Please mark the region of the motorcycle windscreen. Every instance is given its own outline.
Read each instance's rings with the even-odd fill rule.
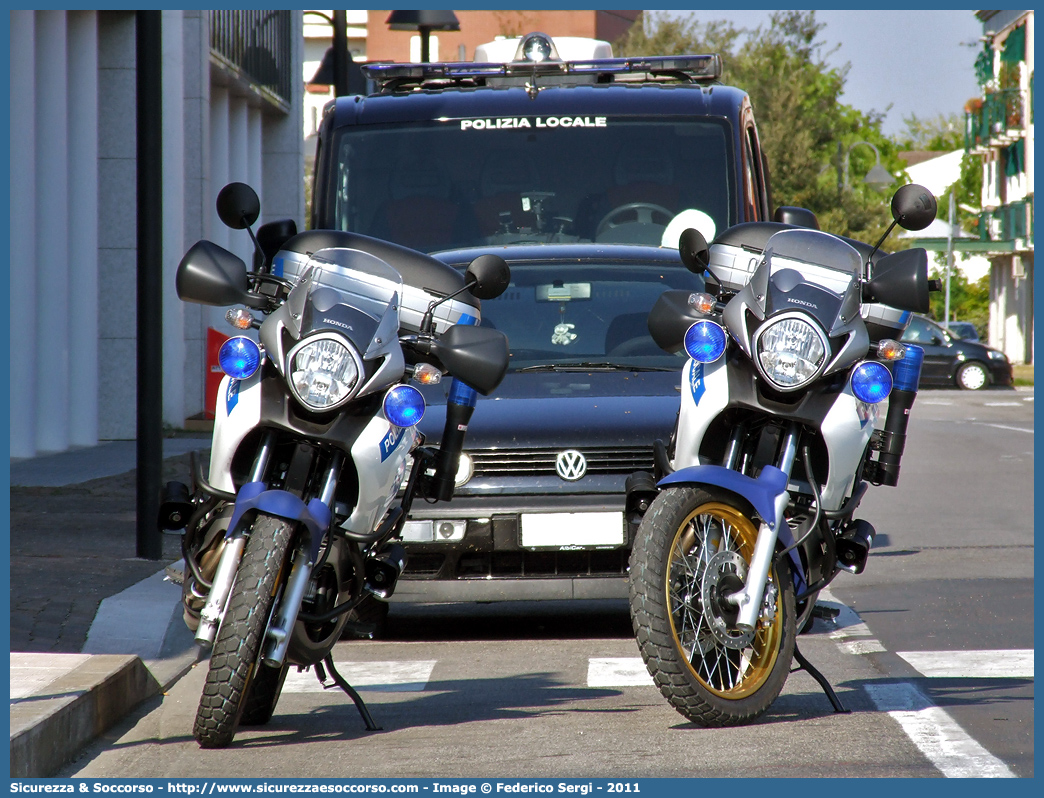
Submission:
[[[300,314],[300,330],[302,336],[323,329],[339,332],[353,342],[360,352],[367,352],[390,308],[397,297],[401,297],[403,282],[398,272],[381,259],[360,250],[337,248],[321,250],[313,254],[304,268],[299,284],[307,292],[302,298],[293,297],[291,303],[298,306],[291,310]]]
[[[766,316],[786,311],[802,311],[815,318],[826,331],[831,331],[837,323],[844,301],[858,281],[862,266],[859,254],[853,247],[831,235],[811,230],[787,230],[774,234],[768,241],[765,254],[768,273],[768,287],[765,306]]]

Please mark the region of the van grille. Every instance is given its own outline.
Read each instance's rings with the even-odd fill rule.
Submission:
[[[468,451],[474,462],[476,476],[537,476],[556,475],[555,462],[559,453],[565,450],[553,449],[485,449]],[[652,471],[654,467],[654,456],[652,447],[632,447],[628,448],[580,448],[587,462],[587,474],[630,474],[636,471]]]

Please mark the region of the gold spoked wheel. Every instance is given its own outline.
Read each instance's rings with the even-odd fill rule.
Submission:
[[[641,522],[630,557],[629,588],[632,623],[641,654],[661,693],[678,712],[698,725],[709,727],[731,726],[751,722],[767,711],[786,681],[793,656],[796,630],[794,589],[788,563],[784,561],[773,567],[755,629],[742,630],[736,626],[738,611],[726,598],[743,588],[758,534],[751,507],[734,493],[708,486],[678,486],[663,490],[650,505]]]
[[[742,633],[734,629],[736,609],[725,600],[727,593],[742,589],[757,536],[757,527],[736,508],[723,503],[709,502],[698,507],[688,515],[678,529],[670,549],[666,581],[667,601],[672,634],[692,673],[707,690],[723,698],[739,699],[754,693],[764,684],[772,670],[780,645],[782,609],[777,605],[770,621],[761,620],[753,632]],[[769,587],[771,605],[776,604],[774,581]]]

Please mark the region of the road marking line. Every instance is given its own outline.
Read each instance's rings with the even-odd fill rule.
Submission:
[[[338,671],[348,683],[358,691],[393,692],[417,692],[425,689],[435,665],[435,660],[427,661],[410,661],[334,662]],[[302,672],[292,668],[286,675],[282,693],[314,693],[323,692],[323,688],[312,669]]]
[[[982,422],[972,422],[979,425],[992,427],[1005,430],[1023,432],[1030,434],[1035,434],[1033,429],[1020,428],[1006,425]]]
[[[1002,407],[1021,406],[1021,402],[985,402],[983,406],[992,407]]]
[[[882,644],[876,639],[871,638],[848,641],[838,641],[839,648],[846,653],[856,655],[885,652],[886,650]]]
[[[990,777],[1014,778],[1015,774],[1000,760],[996,758],[966,733],[945,711],[935,706],[911,684],[904,683],[866,684],[864,688],[879,711],[887,712],[900,726],[915,745],[943,775],[949,778]]]
[[[1034,651],[1030,649],[1018,650],[981,650],[914,652],[895,652],[925,677],[933,678],[1034,678]]]
[[[953,401],[930,400],[926,399],[922,399],[919,403],[920,405],[949,406],[953,405]]]
[[[656,686],[643,661],[640,657],[629,657],[627,658],[589,658],[589,665],[587,677],[587,687],[616,687],[640,685],[645,686]]]

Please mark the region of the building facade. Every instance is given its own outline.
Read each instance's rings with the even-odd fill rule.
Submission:
[[[460,31],[432,32],[430,38],[430,61],[473,61],[476,46],[503,37],[511,38],[537,31],[556,37],[588,37],[612,42],[620,38],[641,16],[641,10],[550,10],[528,11],[504,10],[454,11],[460,26]],[[387,21],[391,11],[372,11],[367,11],[367,58],[371,61],[415,62],[420,60],[420,38],[417,32],[390,30]]]
[[[136,436],[136,285],[137,253],[136,12],[115,11],[11,11],[10,16],[10,264],[10,455],[19,458]],[[209,238],[250,262],[252,250],[247,236],[234,236],[218,221],[213,202],[222,185],[235,179],[253,185],[262,199],[262,221],[289,217],[304,221],[303,159],[301,146],[303,33],[300,11],[162,11],[162,137],[163,223],[162,243],[163,299],[163,419],[174,428],[204,411],[207,329],[226,329],[221,310],[184,304],[175,297],[174,274],[181,256],[198,238]]]
[[[983,25],[983,49],[975,63],[982,96],[969,102],[966,111],[966,151],[983,158],[983,187],[979,235],[991,264],[989,344],[1004,351],[1014,363],[1033,364],[1033,264],[1034,126],[1033,122],[1034,12],[1023,10],[982,10],[974,12]]]

